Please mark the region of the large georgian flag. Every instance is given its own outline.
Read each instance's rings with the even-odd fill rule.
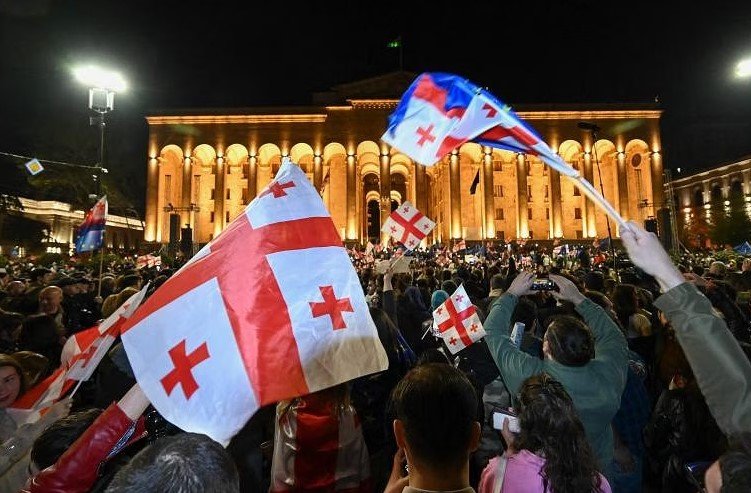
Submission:
[[[122,339],[137,380],[151,402],[167,420],[188,431],[202,433],[226,444],[260,406],[323,389],[361,376],[386,369],[388,364],[356,273],[323,202],[301,169],[286,159],[272,183],[223,232],[153,294],[123,326]]]
[[[393,211],[384,223],[381,230],[393,237],[396,241],[400,242],[407,248],[411,250],[417,247],[420,243],[435,227],[435,223],[428,218],[412,205],[409,201],[404,201],[398,208]]]
[[[486,333],[475,309],[462,284],[447,300],[433,311],[433,323],[434,331],[442,338],[452,354],[454,354],[484,337]]]

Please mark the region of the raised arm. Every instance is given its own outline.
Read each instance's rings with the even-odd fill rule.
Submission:
[[[511,392],[515,392],[521,387],[521,383],[527,378],[542,371],[542,360],[525,353],[515,346],[510,340],[510,324],[512,315],[520,296],[529,293],[533,277],[531,273],[523,272],[516,277],[507,291],[492,304],[485,322],[484,327],[487,334],[485,338],[491,353],[506,385]]]
[[[646,231],[631,221],[628,229],[621,232],[621,237],[634,264],[655,277],[664,294],[655,301],[655,306],[662,310],[671,322],[681,346],[691,366],[700,389],[710,410],[724,433],[731,434],[751,429],[751,364],[724,322],[713,312],[711,303],[692,284],[688,284],[674,265],[654,234]]]

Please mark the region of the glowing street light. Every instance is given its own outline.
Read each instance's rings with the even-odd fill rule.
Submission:
[[[101,196],[101,174],[108,171],[104,168],[105,144],[105,114],[114,109],[114,99],[116,92],[124,92],[127,88],[127,83],[120,73],[92,65],[78,66],[72,70],[76,80],[89,87],[89,108],[98,115],[90,118],[90,125],[100,127],[100,134],[99,161],[97,165],[97,171],[94,176],[96,183],[96,197]]]
[[[738,78],[747,78],[751,77],[751,58],[747,58],[742,60],[741,60],[736,64],[735,71],[735,76]]]

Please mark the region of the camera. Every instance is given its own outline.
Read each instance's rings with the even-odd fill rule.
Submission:
[[[557,286],[551,279],[545,278],[536,277],[533,281],[530,289],[536,291],[546,291],[557,290]]]

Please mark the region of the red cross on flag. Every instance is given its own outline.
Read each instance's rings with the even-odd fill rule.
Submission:
[[[225,445],[260,406],[327,388],[358,377],[386,369],[388,364],[356,273],[321,198],[300,168],[285,159],[273,182],[218,236],[157,290],[122,327],[122,339],[136,377],[147,397],[165,418],[186,431],[204,433]]]
[[[434,331],[442,338],[452,354],[454,354],[482,338],[486,335],[478,315],[462,284],[446,301],[433,311],[433,323]]]
[[[75,334],[66,341],[61,357],[62,365],[48,377],[17,399],[7,411],[19,425],[37,421],[46,410],[69,392],[76,382],[89,379],[93,372],[104,357],[117,336],[123,323],[135,310],[144,298],[148,285],[139,292],[130,297],[121,307],[98,325]]]
[[[384,223],[381,230],[403,244],[407,249],[412,250],[419,246],[420,242],[432,231],[435,226],[434,222],[428,218],[412,205],[409,201],[404,201],[398,208],[393,211]]]

